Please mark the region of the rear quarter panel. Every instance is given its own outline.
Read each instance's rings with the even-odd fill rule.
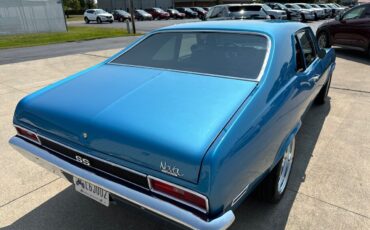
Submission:
[[[216,214],[237,207],[241,200],[235,206],[231,207],[232,200],[248,185],[248,189],[244,197],[251,192],[256,184],[265,174],[271,170],[276,162],[277,154],[283,151],[285,146],[294,135],[298,132],[303,114],[310,105],[312,96],[313,89],[308,89],[300,86],[300,80],[296,73],[294,47],[292,35],[291,40],[280,37],[271,37],[272,44],[269,60],[263,77],[260,83],[218,137],[203,160],[202,170],[200,174],[200,181],[209,177],[209,196],[211,213]]]

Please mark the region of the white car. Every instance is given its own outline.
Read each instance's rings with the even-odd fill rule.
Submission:
[[[313,11],[315,16],[315,20],[317,20],[325,18],[325,11],[322,9],[313,8],[312,6],[306,3],[297,3],[298,6],[304,9],[311,11]]]
[[[84,20],[86,24],[90,23],[90,21],[95,21],[99,24],[103,23],[101,22],[106,22],[113,23],[114,17],[113,19],[113,15],[101,9],[89,9],[84,12]]]

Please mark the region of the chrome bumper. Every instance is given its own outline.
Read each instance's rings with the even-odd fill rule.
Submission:
[[[121,198],[146,209],[150,211],[189,228],[194,229],[210,230],[227,229],[232,224],[235,219],[234,213],[231,210],[223,214],[223,215],[208,222],[198,217],[192,213],[164,201],[111,181],[96,175],[88,171],[75,166],[49,153],[45,150],[18,137],[12,137],[9,141],[12,147],[22,154],[23,156],[56,174],[63,177],[65,173],[81,178],[99,186]]]

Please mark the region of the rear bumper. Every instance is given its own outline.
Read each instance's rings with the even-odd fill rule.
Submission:
[[[210,221],[206,221],[200,218],[188,211],[180,208],[172,204],[140,192],[96,175],[88,171],[73,165],[51,154],[47,151],[16,136],[10,139],[9,142],[13,148],[19,152],[25,157],[54,173],[60,176],[65,177],[66,174],[84,179],[103,188],[113,194],[129,202],[139,206],[145,209],[191,229],[203,229],[207,230],[220,229],[227,229],[232,224],[235,219],[234,213],[231,210],[225,213],[221,216]]]

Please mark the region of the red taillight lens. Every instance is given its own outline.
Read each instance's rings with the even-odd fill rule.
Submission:
[[[35,133],[19,127],[15,127],[17,131],[18,135],[22,136],[26,138],[36,142],[39,143],[40,143],[38,138],[36,134]]]
[[[151,189],[155,192],[156,192],[174,199],[182,203],[186,204],[203,212],[207,212],[208,211],[208,207],[207,198],[199,194],[195,194],[195,193],[191,191],[160,180],[153,178],[149,178],[150,186],[151,184]]]

